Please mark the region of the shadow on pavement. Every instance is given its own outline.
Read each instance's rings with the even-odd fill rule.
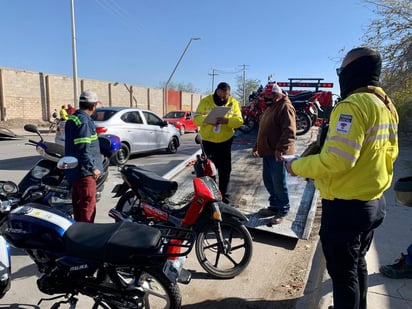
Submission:
[[[253,299],[231,298],[225,298],[227,299],[215,300],[210,300],[194,304],[186,305],[182,306],[182,309],[204,309],[235,308],[242,309],[240,308],[257,309],[290,309],[295,308],[296,299],[291,299],[271,301],[262,299]]]
[[[22,158],[16,158],[10,159],[0,160],[0,169],[7,170],[30,170],[36,163],[38,161],[42,158],[39,155],[35,156],[24,157],[23,161]]]

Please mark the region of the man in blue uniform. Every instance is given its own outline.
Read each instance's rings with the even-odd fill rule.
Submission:
[[[65,171],[66,176],[72,185],[72,199],[74,218],[76,221],[93,223],[96,212],[96,180],[100,175],[103,169],[99,144],[95,126],[93,121],[90,116],[95,112],[98,101],[98,97],[94,92],[87,90],[80,95],[79,108],[74,114],[69,117],[65,126],[65,156],[72,156],[77,158],[79,163],[75,169],[70,169]]]

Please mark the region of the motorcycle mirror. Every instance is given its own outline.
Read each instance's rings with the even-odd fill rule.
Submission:
[[[57,165],[58,169],[64,170],[76,168],[78,164],[78,159],[74,157],[69,156],[65,156],[58,161]]]
[[[201,144],[202,143],[202,139],[200,134],[197,134],[195,138],[195,143],[197,144]]]
[[[40,132],[38,130],[37,126],[32,124],[27,124],[25,125],[24,126],[24,130],[32,133],[40,134]]]

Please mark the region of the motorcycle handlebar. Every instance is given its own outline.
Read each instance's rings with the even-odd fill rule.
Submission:
[[[22,196],[23,200],[24,199],[28,196],[30,196],[33,192],[37,191],[42,193],[45,192],[53,192],[58,193],[65,194],[69,193],[69,190],[64,188],[57,187],[45,185],[32,185],[34,186],[29,186],[24,192]]]
[[[35,145],[34,146],[38,145],[38,142],[34,141],[30,139],[28,141],[30,142],[25,144],[31,145]]]
[[[55,187],[49,186],[45,186],[46,191],[52,192],[65,194],[69,192],[69,190],[64,188]]]

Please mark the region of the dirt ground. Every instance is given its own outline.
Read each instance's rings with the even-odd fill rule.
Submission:
[[[313,286],[308,287],[308,278],[311,271],[323,273],[324,269],[312,270],[312,265],[324,267],[324,263],[314,259],[323,259],[322,255],[314,257],[319,238],[318,233],[320,225],[321,209],[319,199],[316,214],[309,239],[305,240],[297,240],[256,230],[250,230],[254,241],[254,253],[251,263],[243,273],[233,279],[225,280],[218,280],[208,277],[204,270],[200,267],[194,254],[190,254],[186,267],[192,271],[192,281],[186,286],[181,286],[184,309],[218,309],[222,308],[275,309],[280,308],[285,309],[304,308],[299,300],[303,298],[307,289],[313,289]],[[412,136],[400,135],[400,155],[406,157],[412,153]]]

